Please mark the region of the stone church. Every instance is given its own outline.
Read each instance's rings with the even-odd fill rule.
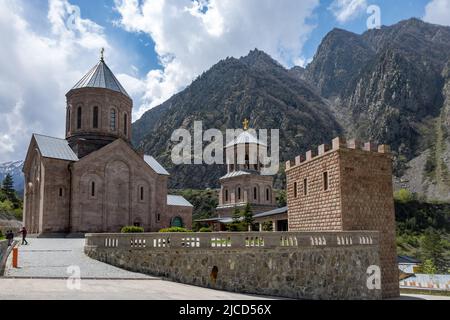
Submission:
[[[23,170],[25,177],[24,225],[32,234],[65,234],[113,232],[119,232],[122,227],[131,225],[143,227],[146,231],[153,232],[171,226],[177,226],[191,228],[193,206],[182,197],[169,195],[167,186],[169,174],[154,158],[134,150],[131,143],[132,100],[107,65],[102,57],[99,63],[86,74],[66,95],[67,100],[66,121],[66,139],[62,139],[34,134],[28,150]]]

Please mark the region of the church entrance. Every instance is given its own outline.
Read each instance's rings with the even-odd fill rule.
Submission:
[[[118,161],[114,161],[107,165],[105,174],[107,183],[106,184],[106,213],[105,230],[108,232],[120,232],[121,228],[129,224],[130,210],[130,174],[128,166],[124,162]]]

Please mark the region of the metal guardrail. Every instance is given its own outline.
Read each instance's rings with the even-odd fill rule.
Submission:
[[[353,232],[267,232],[233,233],[153,233],[131,234],[86,234],[86,246],[108,249],[134,249],[139,250],[162,249],[234,249],[292,248],[331,247],[358,246],[374,246],[378,245],[378,232],[372,231],[357,231]]]

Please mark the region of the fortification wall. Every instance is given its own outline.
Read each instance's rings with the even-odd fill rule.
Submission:
[[[287,233],[230,233],[192,234],[143,234],[139,235],[99,234],[87,234],[85,252],[90,257],[118,267],[133,271],[162,277],[182,283],[234,292],[275,296],[298,299],[381,299],[381,290],[368,288],[368,267],[379,264],[378,247],[378,232],[321,233]]]

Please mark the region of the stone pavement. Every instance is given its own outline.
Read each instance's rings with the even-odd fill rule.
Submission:
[[[89,258],[83,253],[84,239],[39,239],[29,238],[29,246],[19,246],[19,269],[12,269],[12,254],[9,258],[5,277],[0,279],[0,300],[84,300],[88,299],[105,300],[192,300],[243,300],[268,299],[270,298],[225,292],[191,286],[162,280],[158,278],[123,270]],[[72,290],[67,278],[71,276],[67,271],[68,266],[79,266],[81,273],[81,290]]]
[[[67,280],[51,279],[4,279],[0,278],[0,301],[3,300],[270,300],[270,298],[219,291],[176,283],[154,279],[152,280],[81,280],[81,286],[80,290],[71,290],[67,285]]]
[[[36,239],[28,238],[29,246],[19,246],[19,269],[12,269],[12,254],[9,258],[5,275],[7,277],[30,278],[66,278],[71,275],[68,271],[68,267],[72,266],[76,266],[80,268],[81,278],[102,279],[108,278],[113,279],[150,279],[155,278],[144,275],[123,270],[89,258],[84,254],[83,250],[85,239]]]

